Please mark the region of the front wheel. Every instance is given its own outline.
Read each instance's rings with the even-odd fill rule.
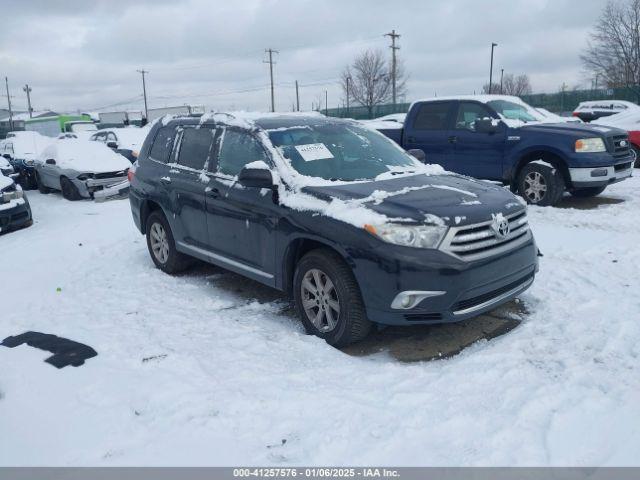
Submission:
[[[571,195],[578,197],[584,198],[597,196],[603,192],[606,188],[606,185],[601,187],[593,187],[576,189],[571,191]]]
[[[635,168],[640,168],[640,149],[632,144],[631,149],[631,153],[633,157],[633,163]]]
[[[366,337],[371,327],[371,322],[367,319],[364,305],[359,288],[350,268],[339,255],[329,249],[318,249],[307,253],[299,262],[296,268],[293,285],[295,303],[298,314],[307,332],[323,339],[332,346],[340,347],[356,342]]]
[[[60,181],[62,194],[63,198],[72,201],[76,201],[82,198],[77,188],[69,179],[65,177],[61,177]]]
[[[154,263],[158,268],[166,273],[173,274],[181,271],[188,267],[190,263],[190,259],[185,255],[176,250],[174,238],[170,227],[163,213],[159,211],[153,211],[146,220],[146,236],[148,249],[151,257]]]
[[[524,166],[518,176],[518,193],[530,204],[542,206],[553,206],[557,204],[562,197],[565,187],[563,178],[561,172],[556,168],[545,162],[536,163],[532,162]]]

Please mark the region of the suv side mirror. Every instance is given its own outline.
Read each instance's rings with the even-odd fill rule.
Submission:
[[[489,118],[483,118],[475,120],[475,131],[479,133],[484,133],[491,134],[495,133],[499,130],[499,126],[493,123],[493,119]]]
[[[261,162],[265,168],[260,168],[261,166],[256,165],[257,169],[250,164],[242,169],[238,177],[238,183],[246,187],[259,188],[273,188],[273,178],[271,172],[265,163]],[[252,162],[255,164],[259,162]]]
[[[3,154],[3,157],[6,159],[10,160],[11,158],[10,154]]]
[[[57,162],[53,159],[47,159],[45,163],[51,165],[55,165],[56,163]]]
[[[117,142],[113,141],[108,141],[106,144],[106,146],[112,149],[117,149],[118,147],[118,146]]]
[[[426,162],[426,156],[425,152],[421,149],[410,149],[406,152],[410,155],[414,157],[421,162],[424,163]]]

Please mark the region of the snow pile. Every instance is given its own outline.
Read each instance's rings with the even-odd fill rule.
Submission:
[[[71,139],[59,140],[54,142],[42,152],[38,161],[43,164],[47,159],[54,159],[58,167],[64,169],[72,169],[80,172],[97,173],[109,172],[128,169],[132,164],[124,157],[116,153],[108,147],[100,142]]]

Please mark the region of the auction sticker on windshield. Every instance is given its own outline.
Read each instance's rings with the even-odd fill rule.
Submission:
[[[333,154],[330,151],[323,143],[316,143],[312,144],[307,144],[294,146],[305,161],[311,161],[325,159],[329,159],[334,158]]]

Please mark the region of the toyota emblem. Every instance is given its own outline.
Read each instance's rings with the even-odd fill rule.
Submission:
[[[492,228],[497,238],[503,239],[507,237],[510,233],[510,228],[509,221],[500,214],[493,217]]]

